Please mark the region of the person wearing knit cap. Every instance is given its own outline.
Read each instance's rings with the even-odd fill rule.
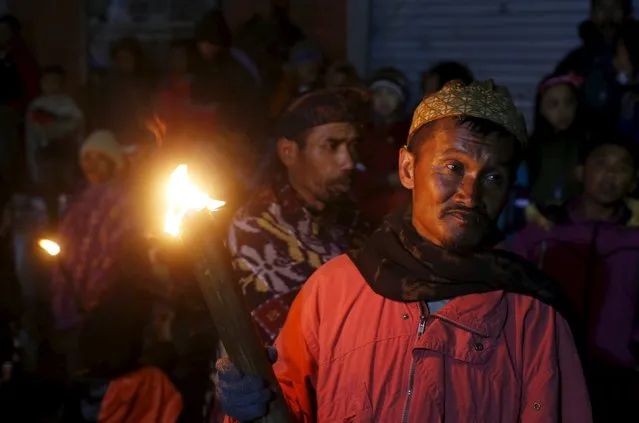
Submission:
[[[403,186],[412,191],[413,205],[396,211],[358,250],[340,256],[320,267],[303,286],[274,345],[278,356],[273,368],[294,421],[332,422],[355,421],[394,422],[539,422],[592,423],[592,416],[583,373],[556,284],[528,262],[514,254],[494,248],[498,239],[492,231],[503,205],[526,142],[525,121],[506,90],[488,81],[467,85],[455,80],[417,106],[405,147],[399,153],[399,175]],[[272,395],[266,383],[253,375],[244,375],[226,358],[218,359],[218,397],[231,421],[248,421],[263,416]]]
[[[362,134],[362,142],[357,146],[360,166],[354,182],[354,192],[359,208],[372,223],[379,224],[390,211],[404,204],[409,200],[408,191],[401,186],[398,176],[397,153],[407,138],[410,122],[405,112],[405,105],[409,96],[408,81],[400,71],[394,68],[384,68],[375,73],[369,86],[372,98],[371,117]]]
[[[235,278],[242,287],[245,299],[264,343],[270,344],[278,333],[284,321],[291,302],[308,277],[323,263],[360,243],[366,229],[349,196],[352,174],[355,166],[354,147],[359,138],[359,123],[365,119],[367,108],[367,92],[358,89],[340,88],[309,93],[291,103],[275,125],[277,162],[268,180],[236,214],[230,228],[228,245],[232,258]]]
[[[104,130],[97,130],[88,137],[82,146],[80,152],[80,162],[81,168],[87,180],[92,184],[100,184],[110,180],[123,170],[125,162],[122,150],[114,135],[110,131]]]

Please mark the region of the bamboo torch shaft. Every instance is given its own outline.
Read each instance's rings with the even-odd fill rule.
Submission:
[[[264,378],[272,390],[276,393],[274,401],[269,404],[268,415],[256,421],[263,423],[283,423],[292,422],[291,416],[264,348],[246,306],[238,283],[232,279],[229,267],[230,260],[221,242],[209,236],[211,232],[205,231],[197,235],[192,231],[188,245],[192,246],[196,254],[195,267],[197,280],[213,320],[219,333],[220,338],[232,362],[245,373],[258,375]]]

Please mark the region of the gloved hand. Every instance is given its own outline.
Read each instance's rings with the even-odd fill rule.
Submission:
[[[274,393],[268,389],[264,380],[258,376],[250,375],[243,375],[241,371],[230,361],[228,357],[223,357],[216,361],[217,378],[216,393],[225,414],[241,422],[254,420],[266,415],[267,410],[267,406]],[[274,362],[272,351],[268,351],[269,359]]]

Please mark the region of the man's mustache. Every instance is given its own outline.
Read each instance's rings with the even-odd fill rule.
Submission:
[[[332,180],[333,183],[342,184],[350,184],[352,180],[353,172],[349,171],[337,177]]]
[[[479,208],[475,207],[470,207],[459,205],[454,205],[443,209],[440,214],[440,217],[444,217],[448,215],[452,215],[457,214],[466,216],[468,220],[473,220],[479,223],[489,222],[490,220],[485,212]]]

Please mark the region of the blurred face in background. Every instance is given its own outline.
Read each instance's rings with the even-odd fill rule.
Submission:
[[[634,76],[635,71],[627,48],[624,40],[620,39],[617,43],[615,56],[613,60],[613,64],[617,72],[630,78]]]
[[[586,195],[602,206],[612,205],[624,199],[636,186],[637,170],[633,158],[629,152],[621,146],[613,144],[604,144],[591,152],[580,171]]]
[[[352,174],[356,160],[355,150],[359,137],[359,131],[353,123],[330,123],[315,127],[306,132],[304,140],[300,142],[284,139],[278,140],[278,154],[281,161],[287,169],[290,182],[299,194],[308,201],[310,205],[320,209],[327,203],[342,197],[350,191]]]
[[[299,64],[295,66],[295,71],[298,77],[299,83],[301,85],[307,86],[311,86],[315,85],[318,81],[320,76],[321,66],[321,62],[317,61],[306,61]]]
[[[359,79],[356,70],[349,64],[334,64],[328,68],[324,76],[324,82],[325,88],[331,88],[358,85]]]
[[[41,89],[44,94],[49,95],[62,93],[64,90],[65,80],[64,76],[56,73],[49,73],[43,75],[41,79]]]
[[[100,152],[88,150],[81,155],[80,161],[80,165],[84,175],[88,182],[93,185],[104,183],[112,179],[116,173],[116,164],[108,156]]]
[[[115,53],[114,58],[115,66],[117,70],[123,73],[133,73],[136,69],[137,65],[137,61],[134,53],[129,50],[125,49],[120,49]]]
[[[556,132],[561,132],[569,129],[575,120],[578,106],[575,90],[568,85],[563,84],[549,87],[542,93],[540,101],[540,111],[542,115],[550,124]]]
[[[399,108],[402,102],[402,97],[395,91],[386,87],[380,87],[373,90],[372,101],[373,109],[377,115],[387,118],[392,116]]]
[[[326,73],[325,78],[325,88],[333,88],[347,86],[349,82],[349,76],[345,72],[339,71],[332,71]]]
[[[222,49],[220,46],[217,46],[207,41],[200,40],[197,44],[198,50],[203,60],[208,61],[212,61],[215,57]]]
[[[592,7],[591,14],[591,19],[607,40],[609,42],[613,40],[616,30],[616,26],[620,24],[625,18],[621,0],[595,0]]]

